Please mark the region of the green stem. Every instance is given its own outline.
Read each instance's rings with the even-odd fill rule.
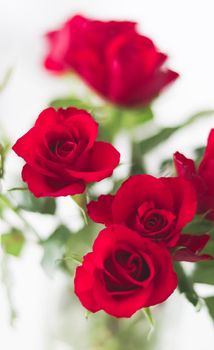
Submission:
[[[131,163],[132,161],[131,175],[140,174],[146,173],[146,170],[144,164],[141,150],[138,143],[132,142],[132,140],[131,139],[132,145],[131,143],[132,151],[132,158]]]
[[[39,235],[36,230],[35,230],[33,226],[30,225],[30,224],[25,218],[22,214],[19,208],[14,206],[9,199],[5,196],[1,194],[0,196],[0,200],[3,204],[6,207],[16,214],[16,215],[24,224],[34,235],[39,242],[41,242],[41,239]]]
[[[7,85],[9,81],[12,74],[12,70],[13,70],[11,66],[6,72],[2,82],[0,84],[0,92],[2,92]]]
[[[1,264],[1,280],[3,285],[4,285],[6,293],[6,296],[8,303],[10,314],[10,323],[12,327],[13,325],[17,315],[14,305],[12,297],[11,289],[12,285],[11,276],[8,270],[8,257],[4,254],[3,253]]]

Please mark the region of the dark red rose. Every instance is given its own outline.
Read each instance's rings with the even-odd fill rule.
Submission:
[[[135,232],[124,226],[115,225],[101,231],[94,243],[93,248],[93,252],[87,254],[84,258],[82,266],[77,267],[74,284],[76,294],[85,308],[93,312],[103,310],[109,314],[116,317],[131,317],[135,312],[144,307],[147,307],[161,303],[167,299],[173,292],[177,285],[177,277],[173,270],[170,255],[166,249],[147,239],[142,238]]]
[[[30,190],[36,197],[50,196],[54,197],[72,195],[83,192],[87,183],[99,181],[111,175],[114,169],[119,163],[120,156],[117,150],[109,143],[95,141],[97,136],[98,129],[98,125],[88,112],[72,108],[55,110],[54,108],[48,108],[41,113],[32,129],[19,139],[13,147],[13,150],[27,162],[22,171],[23,180],[27,183]]]
[[[194,186],[197,193],[198,203],[198,213],[207,213],[207,218],[214,220],[214,128],[210,132],[206,149],[202,160],[197,170],[194,160],[187,158],[183,155],[178,152],[174,153],[174,161],[177,172],[178,175],[190,181],[193,186]]]
[[[150,39],[138,33],[136,29],[136,23],[125,21],[106,21],[93,20],[77,15],[66,22],[59,30],[53,31],[47,34],[50,49],[44,63],[45,67],[49,70],[56,72],[64,72],[73,71],[79,75],[89,86],[106,99],[116,104],[128,106],[144,105],[148,103],[160,93],[165,87],[171,83],[178,77],[177,73],[164,67],[164,63],[167,59],[167,55],[160,52],[158,50]]]
[[[186,180],[178,178],[158,178],[148,175],[137,175],[131,177],[126,181],[122,185],[115,196],[107,195],[103,195],[99,197],[97,202],[93,201],[88,204],[88,213],[92,220],[96,222],[102,223],[107,226],[111,224],[123,224],[136,231],[143,237],[149,238],[156,242],[160,242],[169,247],[175,246],[180,236],[180,234],[184,226],[193,219],[196,209],[196,199],[195,192],[191,185]]]
[[[173,260],[178,261],[197,262],[202,261],[211,260],[214,258],[213,257],[207,254],[199,254],[209,241],[210,237],[208,234],[198,235],[182,234],[177,244],[177,246],[175,250],[172,254],[173,254]]]

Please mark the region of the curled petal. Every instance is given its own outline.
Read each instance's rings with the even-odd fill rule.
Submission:
[[[174,155],[174,162],[176,169],[178,175],[187,179],[191,179],[194,174],[196,174],[196,169],[194,161],[191,159],[187,158],[182,154],[178,152],[177,151]]]
[[[112,208],[111,210],[113,199],[114,201],[114,196],[112,195],[100,195],[97,201],[91,201],[87,206],[88,214],[93,221],[98,223],[102,223],[107,226],[113,223],[112,212]]]
[[[120,154],[111,144],[104,142],[99,141],[94,143],[94,145],[89,152],[84,155],[80,157],[79,161],[76,165],[76,170],[69,170],[70,175],[76,178],[83,179],[86,183],[89,182],[99,181],[111,175],[116,166],[119,164],[120,158]]]
[[[45,176],[39,173],[34,169],[28,165],[23,166],[22,174],[23,180],[28,184],[29,190],[33,193],[35,197],[43,197],[45,196],[54,197],[72,195],[84,192],[85,188],[85,184],[72,178],[71,177],[70,182],[63,182],[61,178],[55,179]]]
[[[83,263],[84,264],[78,267],[77,266],[76,273],[74,282],[75,288],[75,293],[78,295],[82,302],[83,306],[92,312],[96,312],[100,310],[100,309],[95,298],[94,297],[93,293],[94,281],[94,266],[93,257],[92,253],[88,253],[88,254],[84,256]]]
[[[174,253],[172,258],[176,261],[198,262],[201,261],[211,260],[214,258],[208,254],[204,254],[200,255],[199,254],[209,241],[210,237],[208,234],[198,235],[182,234],[177,244],[177,248]]]
[[[176,227],[179,232],[186,224],[192,220],[195,215],[197,207],[197,202],[196,193],[193,186],[187,181],[185,179],[179,178],[161,178],[162,182],[170,189],[173,196],[174,204],[173,203],[174,209],[174,211],[177,215],[177,223]]]

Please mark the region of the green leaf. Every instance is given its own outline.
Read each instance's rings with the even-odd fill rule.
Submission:
[[[131,161],[132,165],[130,171],[130,175],[141,174],[147,173],[146,172],[146,170],[144,162],[139,144],[135,143],[133,143],[132,146],[132,156]]]
[[[150,325],[150,326],[154,327],[154,321],[150,308],[144,308],[142,309]]]
[[[214,285],[214,260],[209,260],[211,261],[204,261],[200,263],[197,264],[194,271],[193,270],[192,280],[193,282],[198,283],[209,284]],[[209,241],[205,248],[204,247],[203,253],[214,255],[214,241]]]
[[[157,146],[163,142],[164,142],[180,128],[178,127],[168,127],[159,131],[159,132],[152,136],[146,139],[141,141],[140,144],[142,155],[145,154],[150,151]]]
[[[174,176],[174,167],[173,160],[171,159],[166,159],[161,162],[159,171],[161,176]]]
[[[196,283],[198,283],[214,285],[214,262],[212,261],[208,261],[210,262],[204,262],[197,266],[193,274],[192,280]],[[204,265],[206,266],[203,266]]]
[[[194,306],[198,308],[200,304],[200,299],[195,290],[194,289],[193,284],[191,280],[186,274],[183,268],[180,263],[175,263],[174,266],[175,272],[177,273],[178,281],[178,288],[181,294],[182,292],[190,302]]]
[[[149,333],[148,331],[147,339],[150,340],[150,338],[154,330],[154,324],[155,326],[154,321],[153,316],[152,316],[150,308],[143,308],[142,310],[149,324],[150,328]]]
[[[78,99],[74,97],[67,97],[63,98],[64,97],[56,99],[52,101],[51,100],[50,106],[56,108],[61,108],[76,107],[76,108],[88,110],[88,111],[93,110],[93,106],[84,102],[83,101]]]
[[[203,111],[195,114],[193,115],[189,118],[182,124],[178,125],[174,127],[167,127],[160,130],[154,135],[148,138],[141,141],[140,144],[142,155],[150,151],[157,146],[162,143],[168,140],[174,133],[183,128],[189,125],[190,125],[200,119],[200,118],[210,116],[214,114],[214,110],[206,110],[208,111]]]
[[[55,213],[56,207],[56,202],[54,198],[48,197],[42,198],[38,198],[34,197],[32,193],[30,191],[26,190],[27,191],[23,191],[17,190],[19,191],[13,191],[13,196],[17,202],[17,206],[19,209],[23,209],[27,211],[33,212],[37,212],[43,214],[49,214],[53,215]]]
[[[87,321],[88,319],[92,313],[93,312],[91,312],[88,310],[85,311],[85,317]]]
[[[65,267],[67,262],[74,262],[76,266],[77,265],[78,265],[82,264],[83,260],[83,258],[78,255],[74,253],[72,253],[72,255],[68,257],[63,255],[63,257],[59,259],[55,259],[57,260],[55,262],[59,264],[60,266],[64,268]]]
[[[65,252],[65,246],[71,235],[71,233],[66,226],[62,225],[60,225],[48,239],[42,242],[42,245],[44,249],[43,257],[41,263],[46,272],[51,276],[56,269],[56,263],[62,260]]]
[[[195,162],[197,166],[198,166],[201,161],[201,160],[203,157],[205,150],[205,146],[201,146],[203,147],[199,147],[194,150],[196,160],[195,158]]]
[[[16,229],[13,229],[9,232],[1,235],[1,244],[3,249],[7,254],[12,255],[17,257],[20,256],[21,253],[25,242],[25,239],[23,235],[20,231]]]
[[[82,264],[83,260],[83,258],[78,255],[74,253],[72,253],[70,258],[74,260],[77,264]]]
[[[45,243],[50,242],[56,242],[60,244],[64,244],[70,237],[72,233],[70,231],[65,225],[60,225],[53,233],[52,235],[48,237],[48,238],[45,242]]]
[[[214,239],[214,225],[212,221],[208,220],[205,219],[203,215],[197,215],[191,223],[187,224],[183,230],[183,233],[202,234],[206,233],[211,235]]]
[[[86,194],[84,193],[80,194],[79,194],[71,196],[71,197],[77,205],[77,206],[81,208],[85,208],[86,206],[87,201]]]
[[[214,265],[213,261],[208,261],[210,262],[204,262],[197,266],[194,272],[192,279],[195,283],[199,283],[206,284],[214,285]],[[206,263],[206,268],[201,264],[205,265]]]
[[[128,129],[139,126],[145,123],[146,122],[151,121],[154,117],[154,115],[151,108],[149,106],[144,108],[126,109],[122,109],[121,111],[122,117],[121,126],[127,129]]]
[[[81,213],[84,221],[86,225],[88,224],[88,220],[86,212],[86,207],[87,201],[86,194],[84,193],[82,194],[80,194],[72,196],[71,197],[77,205],[80,210]]]
[[[208,309],[210,315],[213,321],[214,321],[214,296],[209,297],[205,298],[204,299],[204,300]]]
[[[11,188],[7,190],[8,192],[21,191],[26,191],[29,189],[26,187],[15,187]]]
[[[78,261],[80,256],[81,257],[82,257],[92,249],[92,245],[94,240],[98,233],[103,227],[102,225],[96,224],[92,221],[89,221],[87,225],[83,227],[80,231],[74,234],[71,234],[69,239],[65,247],[65,252],[64,257],[68,257],[64,262],[64,267],[68,270],[70,274],[73,273],[75,268],[76,268],[76,263],[75,265],[72,257],[78,257]],[[82,262],[82,258],[81,259],[81,264]]]
[[[8,153],[10,149],[10,144],[11,143],[7,142],[3,145],[4,144],[0,144],[0,178],[3,178],[4,176],[4,167],[6,158]]]

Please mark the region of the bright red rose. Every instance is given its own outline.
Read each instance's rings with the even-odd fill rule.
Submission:
[[[96,222],[102,223],[107,226],[111,224],[123,224],[136,231],[142,236],[150,239],[156,242],[160,242],[169,247],[175,246],[180,236],[182,230],[185,225],[193,219],[196,209],[196,199],[195,192],[191,185],[185,180],[178,178],[158,178],[148,175],[136,175],[131,177],[126,181],[122,185],[118,191],[114,196],[108,195],[103,195],[99,197],[97,202],[93,201],[88,204],[88,213],[92,220]]]
[[[109,143],[95,141],[97,136],[98,129],[98,125],[88,112],[83,110],[79,110],[75,108],[61,109],[48,108],[41,113],[32,129],[19,139],[13,147],[13,150],[27,162],[22,171],[23,180],[27,183],[30,190],[36,197],[50,196],[54,197],[72,195],[83,192],[87,183],[99,181],[111,175],[114,169],[119,163],[120,156],[117,150]]]
[[[198,203],[198,213],[207,213],[207,217],[212,220],[214,220],[214,128],[210,132],[206,149],[202,160],[197,170],[196,166],[193,160],[187,158],[183,155],[178,152],[174,153],[174,161],[177,172],[178,175],[190,181],[195,188],[197,193]]]
[[[165,87],[171,83],[178,77],[177,73],[164,67],[164,63],[168,56],[159,52],[153,43],[150,39],[138,33],[136,29],[136,23],[125,21],[103,21],[93,20],[77,15],[66,22],[59,30],[53,31],[47,34],[50,49],[44,63],[45,67],[49,70],[56,72],[63,72],[74,71],[93,89],[103,97],[108,100],[116,104],[128,106],[144,105],[148,103],[160,93]]]
[[[173,292],[177,285],[177,277],[173,270],[170,256],[167,250],[147,239],[142,238],[135,232],[123,226],[114,225],[101,231],[98,236],[93,245],[93,252],[87,254],[84,258],[82,266],[77,267],[74,284],[76,294],[85,308],[93,312],[103,310],[109,314],[116,317],[131,317],[135,312],[144,307],[147,307],[161,303],[167,299]]]

